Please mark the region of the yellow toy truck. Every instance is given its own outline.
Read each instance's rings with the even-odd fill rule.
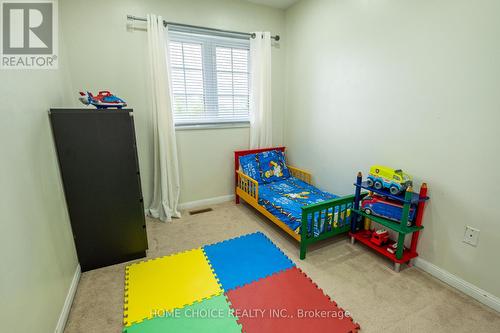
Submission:
[[[385,188],[389,189],[390,193],[393,195],[397,195],[405,191],[408,187],[412,185],[412,177],[399,169],[394,169],[384,166],[379,165],[375,165],[370,168],[369,174],[367,178],[367,185],[374,188],[378,190]]]

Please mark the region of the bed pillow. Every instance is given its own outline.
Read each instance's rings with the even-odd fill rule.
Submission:
[[[290,174],[285,162],[285,157],[283,152],[276,150],[266,151],[261,153],[242,156],[240,158],[240,164],[244,173],[254,179],[260,184],[265,184],[289,178]]]
[[[262,179],[261,179],[257,161],[257,155],[259,154],[250,154],[248,155],[240,156],[239,158],[240,168],[243,173],[257,181],[259,184],[262,183]]]
[[[283,152],[276,150],[266,151],[258,154],[258,159],[260,174],[263,183],[271,183],[277,181],[286,179],[290,177],[290,174],[285,162],[285,157]]]

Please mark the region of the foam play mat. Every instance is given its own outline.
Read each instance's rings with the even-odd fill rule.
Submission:
[[[125,278],[124,332],[133,333],[174,332],[178,333],[199,332],[247,332],[276,332],[357,332],[359,327],[346,312],[333,301],[275,245],[263,233],[257,232],[188,251],[159,258],[127,265]]]
[[[230,290],[295,266],[293,262],[287,257],[262,233],[255,233],[235,238],[211,245],[204,246],[203,250],[222,285],[224,291]]]
[[[170,311],[216,295],[221,294],[222,290],[207,261],[201,248],[160,258],[133,264],[126,267],[125,285],[125,303],[124,317],[125,326],[156,316],[158,311]]]

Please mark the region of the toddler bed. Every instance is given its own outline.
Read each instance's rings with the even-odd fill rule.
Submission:
[[[323,191],[313,186],[311,174],[303,170],[287,165],[284,154],[285,147],[238,151],[234,151],[236,194],[236,204],[242,199],[260,212],[285,231],[300,243],[300,258],[305,259],[308,245],[350,230],[351,210],[354,205],[354,195],[342,197]]]

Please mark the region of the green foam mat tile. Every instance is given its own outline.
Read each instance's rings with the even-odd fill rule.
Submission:
[[[164,332],[187,333],[218,333],[222,332],[227,333],[241,333],[241,327],[237,322],[237,318],[232,315],[233,310],[230,308],[229,304],[224,295],[219,295],[167,313],[158,313],[154,318],[145,320],[141,322],[125,328],[123,332],[128,333],[153,333]]]

